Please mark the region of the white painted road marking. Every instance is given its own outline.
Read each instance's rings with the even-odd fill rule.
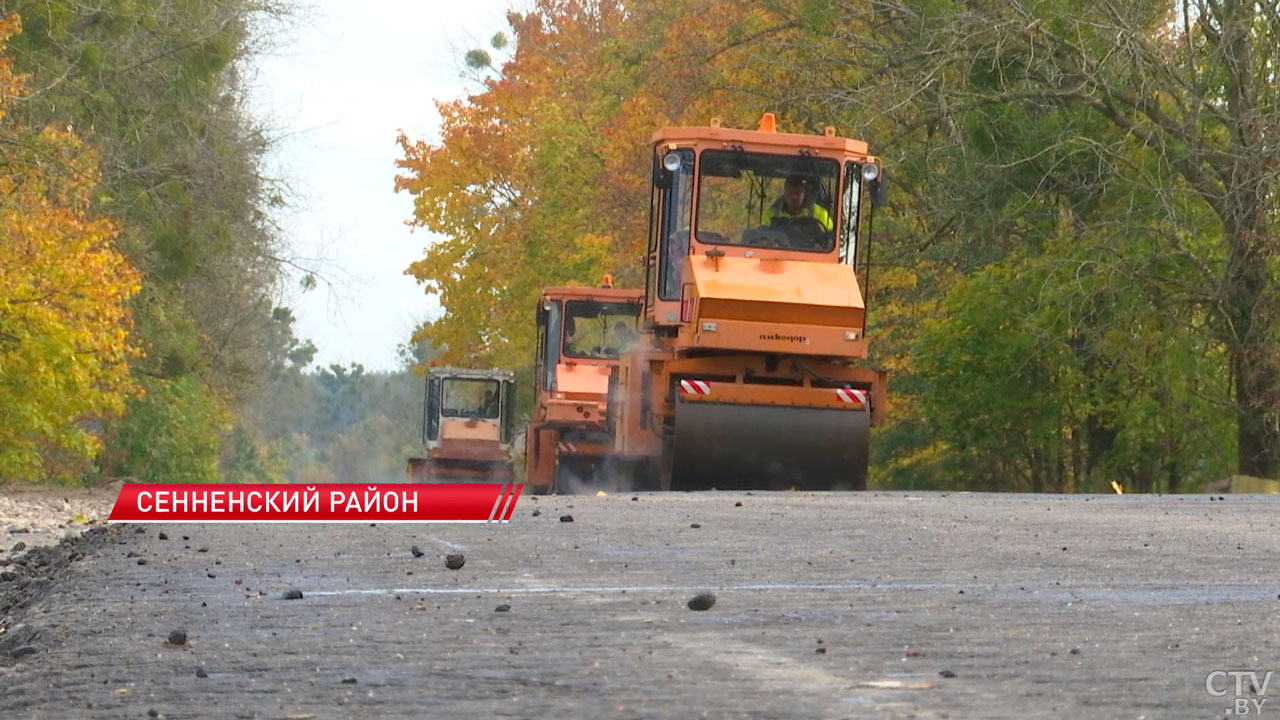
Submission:
[[[459,551],[465,551],[466,547],[460,544],[454,543],[437,537],[431,536],[429,540],[449,549]]]
[[[493,588],[464,587],[460,588],[381,588],[308,591],[307,595],[324,596],[349,595],[404,594],[446,595],[459,594],[620,594],[642,592],[699,592],[708,590],[707,586],[688,586],[666,585],[659,586],[544,586]],[[877,583],[797,584],[784,583],[780,584],[749,584],[713,587],[712,591],[810,591],[876,589],[894,590],[911,589],[924,590],[931,589],[978,588],[987,586],[964,584],[885,584]]]

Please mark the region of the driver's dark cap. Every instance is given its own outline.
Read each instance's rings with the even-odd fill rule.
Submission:
[[[786,178],[785,183],[788,186],[793,186],[808,189],[812,182],[810,177],[806,175],[792,174]]]

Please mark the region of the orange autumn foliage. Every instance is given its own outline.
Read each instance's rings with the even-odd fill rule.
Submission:
[[[660,126],[707,123],[714,115],[730,126],[751,127],[765,110],[777,112],[786,128],[822,131],[799,122],[804,113],[791,112],[795,90],[780,83],[780,59],[810,45],[788,41],[805,30],[780,12],[746,2],[579,0],[539,0],[528,13],[507,16],[515,36],[514,51],[470,96],[437,104],[443,119],[438,143],[399,136],[403,154],[395,189],[414,196],[413,225],[441,235],[407,271],[444,305],[445,315],[418,333],[445,348],[443,362],[519,367],[532,355],[534,304],[543,285],[596,283],[607,271],[621,287],[641,287],[649,205],[649,136]]]

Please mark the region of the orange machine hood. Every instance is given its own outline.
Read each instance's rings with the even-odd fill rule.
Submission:
[[[556,368],[556,391],[560,393],[579,395],[596,395],[603,396],[607,395],[611,370],[608,366],[577,363],[559,363]]]
[[[491,440],[495,442],[500,441],[500,428],[496,420],[480,419],[442,418],[439,437],[443,440]]]
[[[864,310],[862,293],[852,268],[843,264],[762,258],[694,256],[689,261],[695,293],[707,313],[731,319],[767,321],[786,321],[861,327]]]

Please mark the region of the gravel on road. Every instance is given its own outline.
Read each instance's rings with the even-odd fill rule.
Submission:
[[[495,717],[871,717],[875,718],[1222,717],[1241,700],[1269,700],[1262,709],[1280,714],[1280,679],[1241,698],[1228,671],[1280,672],[1280,584],[1274,566],[1280,554],[1280,498],[1258,496],[1060,496],[945,493],[712,493],[529,498],[509,525],[147,525],[94,530],[51,549],[46,564],[23,563],[18,581],[0,582],[9,609],[0,615],[0,718],[196,718]],[[688,604],[701,593],[714,593],[714,604],[696,611]],[[451,571],[445,564],[451,554],[465,554],[465,565]]]

